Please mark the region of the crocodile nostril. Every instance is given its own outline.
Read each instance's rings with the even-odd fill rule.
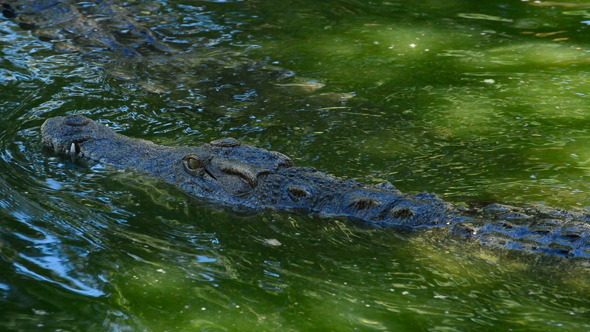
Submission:
[[[72,116],[67,116],[64,123],[67,125],[72,126],[85,126],[89,124],[90,123],[90,119],[80,115],[74,115]]]

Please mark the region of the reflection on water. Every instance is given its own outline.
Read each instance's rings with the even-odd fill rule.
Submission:
[[[60,53],[7,20],[0,21],[0,115],[0,326],[4,330],[228,330],[548,330],[589,330],[590,315],[588,262],[486,248],[434,229],[411,233],[366,229],[345,221],[267,211],[249,215],[194,200],[156,180],[97,164],[83,165],[42,152],[38,128],[47,117],[79,113],[98,119],[125,134],[171,145],[195,144],[226,136],[292,156],[297,164],[317,167],[330,173],[369,182],[391,181],[405,191],[432,191],[451,200],[542,201],[563,207],[588,206],[588,134],[586,103],[589,94],[586,15],[569,2],[550,6],[499,1],[475,5],[470,1],[381,2],[333,1],[273,1],[259,2],[199,1],[190,3],[163,1],[130,5],[140,23],[150,27],[174,52],[141,49],[146,58],[130,59],[92,48],[82,53]]]

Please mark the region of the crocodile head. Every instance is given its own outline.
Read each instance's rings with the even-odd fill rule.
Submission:
[[[42,140],[44,145],[58,152],[78,158],[83,158],[118,167],[149,173],[181,188],[193,196],[209,198],[222,202],[233,203],[244,199],[256,190],[260,177],[275,172],[280,168],[290,167],[294,164],[288,157],[280,153],[244,145],[232,138],[219,139],[198,147],[185,146],[175,147],[161,146],[145,140],[132,138],[118,134],[106,126],[80,115],[50,118],[41,127]]]

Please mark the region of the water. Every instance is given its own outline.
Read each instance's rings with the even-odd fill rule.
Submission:
[[[125,134],[171,145],[197,144],[226,136],[292,156],[297,164],[316,167],[333,174],[370,183],[388,180],[405,192],[431,191],[452,202],[484,201],[539,202],[566,208],[590,206],[588,100],[590,91],[588,22],[590,10],[581,0],[548,5],[536,2],[435,0],[425,1],[163,1],[151,4],[132,4],[141,19],[183,54],[169,57],[154,54],[139,63],[101,51],[62,54],[6,19],[0,22],[0,117],[0,330],[14,331],[248,331],[490,330],[583,331],[590,329],[590,279],[588,262],[493,249],[456,239],[440,230],[405,233],[366,229],[341,220],[274,212],[245,215],[190,199],[177,190],[148,177],[99,165],[85,166],[42,152],[38,128],[47,117],[77,113],[98,119]],[[280,79],[272,66],[295,71],[298,76]],[[266,62],[266,68],[252,66],[257,62]]]

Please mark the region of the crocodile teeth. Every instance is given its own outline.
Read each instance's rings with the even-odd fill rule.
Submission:
[[[80,150],[80,146],[77,143],[73,142],[72,142],[69,149],[66,149],[66,154],[76,157],[81,156],[83,155]]]

